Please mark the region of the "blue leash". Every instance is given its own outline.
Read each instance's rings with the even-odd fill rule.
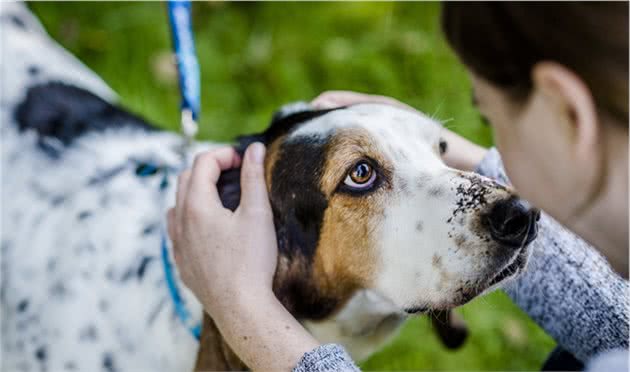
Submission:
[[[179,76],[179,82],[181,94],[181,120],[182,130],[186,138],[190,143],[198,131],[197,121],[199,117],[200,103],[200,77],[198,61],[196,55],[192,28],[191,11],[191,5],[190,1],[167,0],[167,5],[169,20],[171,29],[173,46],[175,53]]]
[[[195,52],[191,18],[191,5],[190,1],[167,0],[167,7],[172,36],[173,47],[175,52],[179,76],[179,83],[181,94],[181,128],[185,138],[187,147],[191,145],[198,130],[197,121],[199,117],[200,101],[200,83],[199,66]],[[194,321],[182,297],[176,280],[173,266],[169,259],[168,235],[164,224],[161,233],[161,256],[166,282],[170,297],[174,305],[175,313],[182,323],[196,339],[200,340],[201,324]],[[168,169],[150,164],[143,164],[140,171],[135,173],[141,177],[153,175],[160,171],[163,171],[163,178],[160,184],[160,191],[164,191],[168,185]],[[182,152],[184,162],[186,161],[185,146]]]

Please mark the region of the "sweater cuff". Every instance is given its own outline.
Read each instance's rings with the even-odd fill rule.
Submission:
[[[294,369],[293,372],[317,372],[340,371],[360,371],[351,358],[342,346],[335,344],[324,344],[308,352],[303,355]]]

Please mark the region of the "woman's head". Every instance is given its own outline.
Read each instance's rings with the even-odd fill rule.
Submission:
[[[628,3],[449,3],[443,5],[443,26],[448,40],[471,73],[476,104],[495,129],[495,140],[504,160],[509,177],[522,195],[591,241],[604,251],[614,263],[621,260],[626,268],[614,265],[623,272],[627,272],[627,209],[628,73]],[[593,221],[610,226],[616,226],[614,239]],[[617,246],[617,252],[611,252],[606,246]]]

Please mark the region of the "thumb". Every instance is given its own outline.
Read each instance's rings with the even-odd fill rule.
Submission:
[[[241,197],[240,204],[238,209],[250,213],[271,213],[270,208],[266,183],[264,176],[264,167],[265,147],[262,143],[256,142],[248,147],[245,153],[241,170]]]

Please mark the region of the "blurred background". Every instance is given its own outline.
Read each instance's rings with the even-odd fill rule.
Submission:
[[[343,3],[290,3],[280,2],[256,3],[195,2],[193,6],[194,26],[202,80],[202,112],[200,120],[200,138],[215,141],[231,141],[237,135],[261,131],[267,126],[272,113],[282,104],[298,100],[310,100],[324,90],[341,89],[392,96],[445,122],[447,127],[484,146],[492,145],[491,130],[483,124],[471,103],[471,91],[466,73],[448,47],[440,32],[438,3],[359,2]],[[99,75],[120,95],[120,103],[159,127],[172,130],[179,129],[179,95],[165,8],[163,3],[105,2],[68,3],[48,2],[29,5],[53,37]],[[426,317],[411,319],[393,342],[360,365],[365,370],[538,370],[555,343],[502,293],[497,292],[469,303],[458,310],[468,324],[470,335],[465,345],[457,351],[449,351],[440,344]]]

